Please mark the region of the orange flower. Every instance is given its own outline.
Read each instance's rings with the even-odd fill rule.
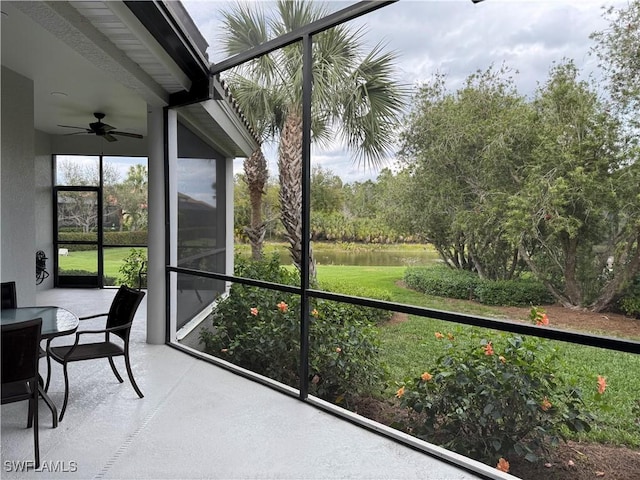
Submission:
[[[530,311],[530,315],[529,316],[530,320],[538,326],[549,326],[549,319],[547,315],[543,309],[538,307],[532,307]]]
[[[506,358],[503,356],[501,355],[498,357],[501,363],[505,364],[506,362]]]
[[[484,348],[485,355],[490,356],[494,354],[494,351],[492,346],[492,342],[488,342],[486,346]]]
[[[454,336],[453,334],[449,333],[447,333],[447,336],[448,340],[453,341],[455,337]]]
[[[319,313],[317,309],[314,309],[311,311],[311,315],[314,317],[318,317]]]
[[[607,386],[606,379],[605,377],[598,375],[597,381],[598,385],[598,393],[602,395],[605,391]]]
[[[541,401],[541,408],[544,412],[545,411],[549,410],[552,406],[551,402],[550,402],[546,396],[543,399],[542,403]]]
[[[544,314],[539,315],[537,320],[536,325],[541,326],[548,326],[549,324],[549,319],[546,313],[542,313]]]
[[[501,457],[498,462],[498,463],[496,467],[498,470],[503,472],[508,473],[510,467],[509,462],[505,459]]]
[[[439,332],[435,332],[435,338],[439,340],[445,337],[444,336],[443,334]]]
[[[250,311],[251,315],[256,316],[258,315],[258,309],[255,307],[251,308]]]
[[[430,381],[433,377],[432,375],[427,372],[425,372],[421,375],[421,379],[424,381]]]
[[[277,304],[277,306],[280,311],[280,312],[285,313],[288,311],[288,305],[283,301],[281,301],[281,302]]]
[[[401,398],[404,394],[405,393],[405,389],[403,385],[397,392],[396,395],[397,398]]]

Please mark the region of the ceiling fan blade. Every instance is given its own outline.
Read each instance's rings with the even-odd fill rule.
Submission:
[[[140,139],[144,139],[143,135],[132,133],[116,131],[110,131],[109,134],[114,135],[116,135],[128,137]]]
[[[62,134],[62,136],[69,136],[81,134],[90,134],[94,133],[89,130],[87,130],[83,132],[82,131],[78,132],[75,132],[66,134]]]
[[[100,136],[104,137],[108,142],[113,142],[117,141],[117,138],[113,137],[110,133],[104,133],[106,134]]]
[[[64,125],[58,124],[59,127],[70,128],[80,129],[90,131],[89,129],[86,129],[86,127],[82,127],[74,126]]]

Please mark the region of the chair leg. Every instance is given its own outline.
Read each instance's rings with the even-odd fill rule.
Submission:
[[[39,393],[41,397],[50,410],[52,415],[52,421],[53,423],[52,428],[57,428],[58,424],[58,417],[57,408],[51,399],[42,388]]]
[[[139,398],[143,398],[144,396],[138,387],[135,381],[133,376],[132,371],[130,364],[128,352],[125,355],[125,363],[127,372],[130,380],[134,389],[139,397]]]
[[[35,463],[36,469],[40,468],[39,440],[39,421],[38,404],[39,396],[38,385],[37,383],[33,386],[35,391],[33,399],[33,417],[34,439]]]
[[[32,399],[29,399],[28,406],[28,417],[27,428],[31,428],[33,424],[33,403]]]
[[[47,376],[46,385],[43,380],[42,376],[39,376],[39,380],[41,385],[45,387],[44,390],[47,391],[48,389],[50,378],[50,373],[51,369],[50,360],[48,355],[46,355],[47,359]]]
[[[113,372],[120,383],[123,383],[124,381],[117,370],[117,369],[113,360],[113,357],[108,357],[109,362]]]
[[[51,360],[49,355],[47,353],[46,357],[47,361],[47,378],[45,384],[44,391],[47,392],[50,384],[51,370]],[[49,348],[50,339],[47,344],[47,352]]]
[[[63,405],[60,413],[59,420],[59,421],[63,421],[62,420],[67,406],[69,390],[68,376],[67,367],[67,363],[63,363],[63,370],[65,386],[65,391]]]

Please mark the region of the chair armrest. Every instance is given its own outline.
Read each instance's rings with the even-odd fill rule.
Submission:
[[[76,337],[79,337],[80,335],[87,334],[94,334],[109,333],[124,329],[129,328],[131,324],[131,322],[117,327],[113,327],[104,329],[94,330],[87,330],[77,331],[76,333]]]
[[[96,318],[104,316],[108,316],[108,313],[100,313],[102,314],[97,314],[89,316],[79,317],[79,320],[84,320]]]
[[[97,330],[84,330],[75,332],[75,339],[74,343],[69,350],[65,356],[63,357],[65,361],[72,354],[74,350],[78,347],[81,335],[88,334],[99,334],[110,333],[127,328],[131,326],[132,322],[128,323],[120,326]],[[49,349],[50,347],[50,339],[47,343],[47,353],[50,353]]]

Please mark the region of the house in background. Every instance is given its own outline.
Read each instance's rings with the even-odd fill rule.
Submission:
[[[207,44],[180,2],[16,2],[2,2],[1,195],[1,243],[0,275],[3,280],[15,280],[21,304],[35,304],[36,291],[61,286],[102,286],[103,231],[110,226],[99,221],[94,240],[97,252],[95,276],[71,279],[57,274],[59,211],[67,193],[81,187],[56,184],[55,159],[59,156],[88,156],[101,166],[103,158],[142,157],[148,162],[149,223],[148,238],[148,313],[147,340],[153,344],[167,341],[165,264],[188,266],[205,256],[219,273],[232,273],[233,249],[224,247],[232,244],[232,159],[249,155],[258,143],[251,129],[220,81],[211,74],[206,52]],[[220,281],[201,284],[196,292],[187,278],[178,278],[171,286],[178,297],[173,312],[174,322],[184,323],[223,288]],[[178,247],[180,239],[192,236],[199,218],[210,227],[195,233],[207,236],[207,248],[198,252]],[[37,250],[45,253],[51,275],[36,287],[35,262]],[[101,183],[83,187],[83,193],[101,199]],[[184,199],[210,197],[209,204]],[[176,221],[180,215],[190,219],[184,227]],[[99,122],[113,127],[100,132]],[[108,131],[123,132],[112,136]]]

